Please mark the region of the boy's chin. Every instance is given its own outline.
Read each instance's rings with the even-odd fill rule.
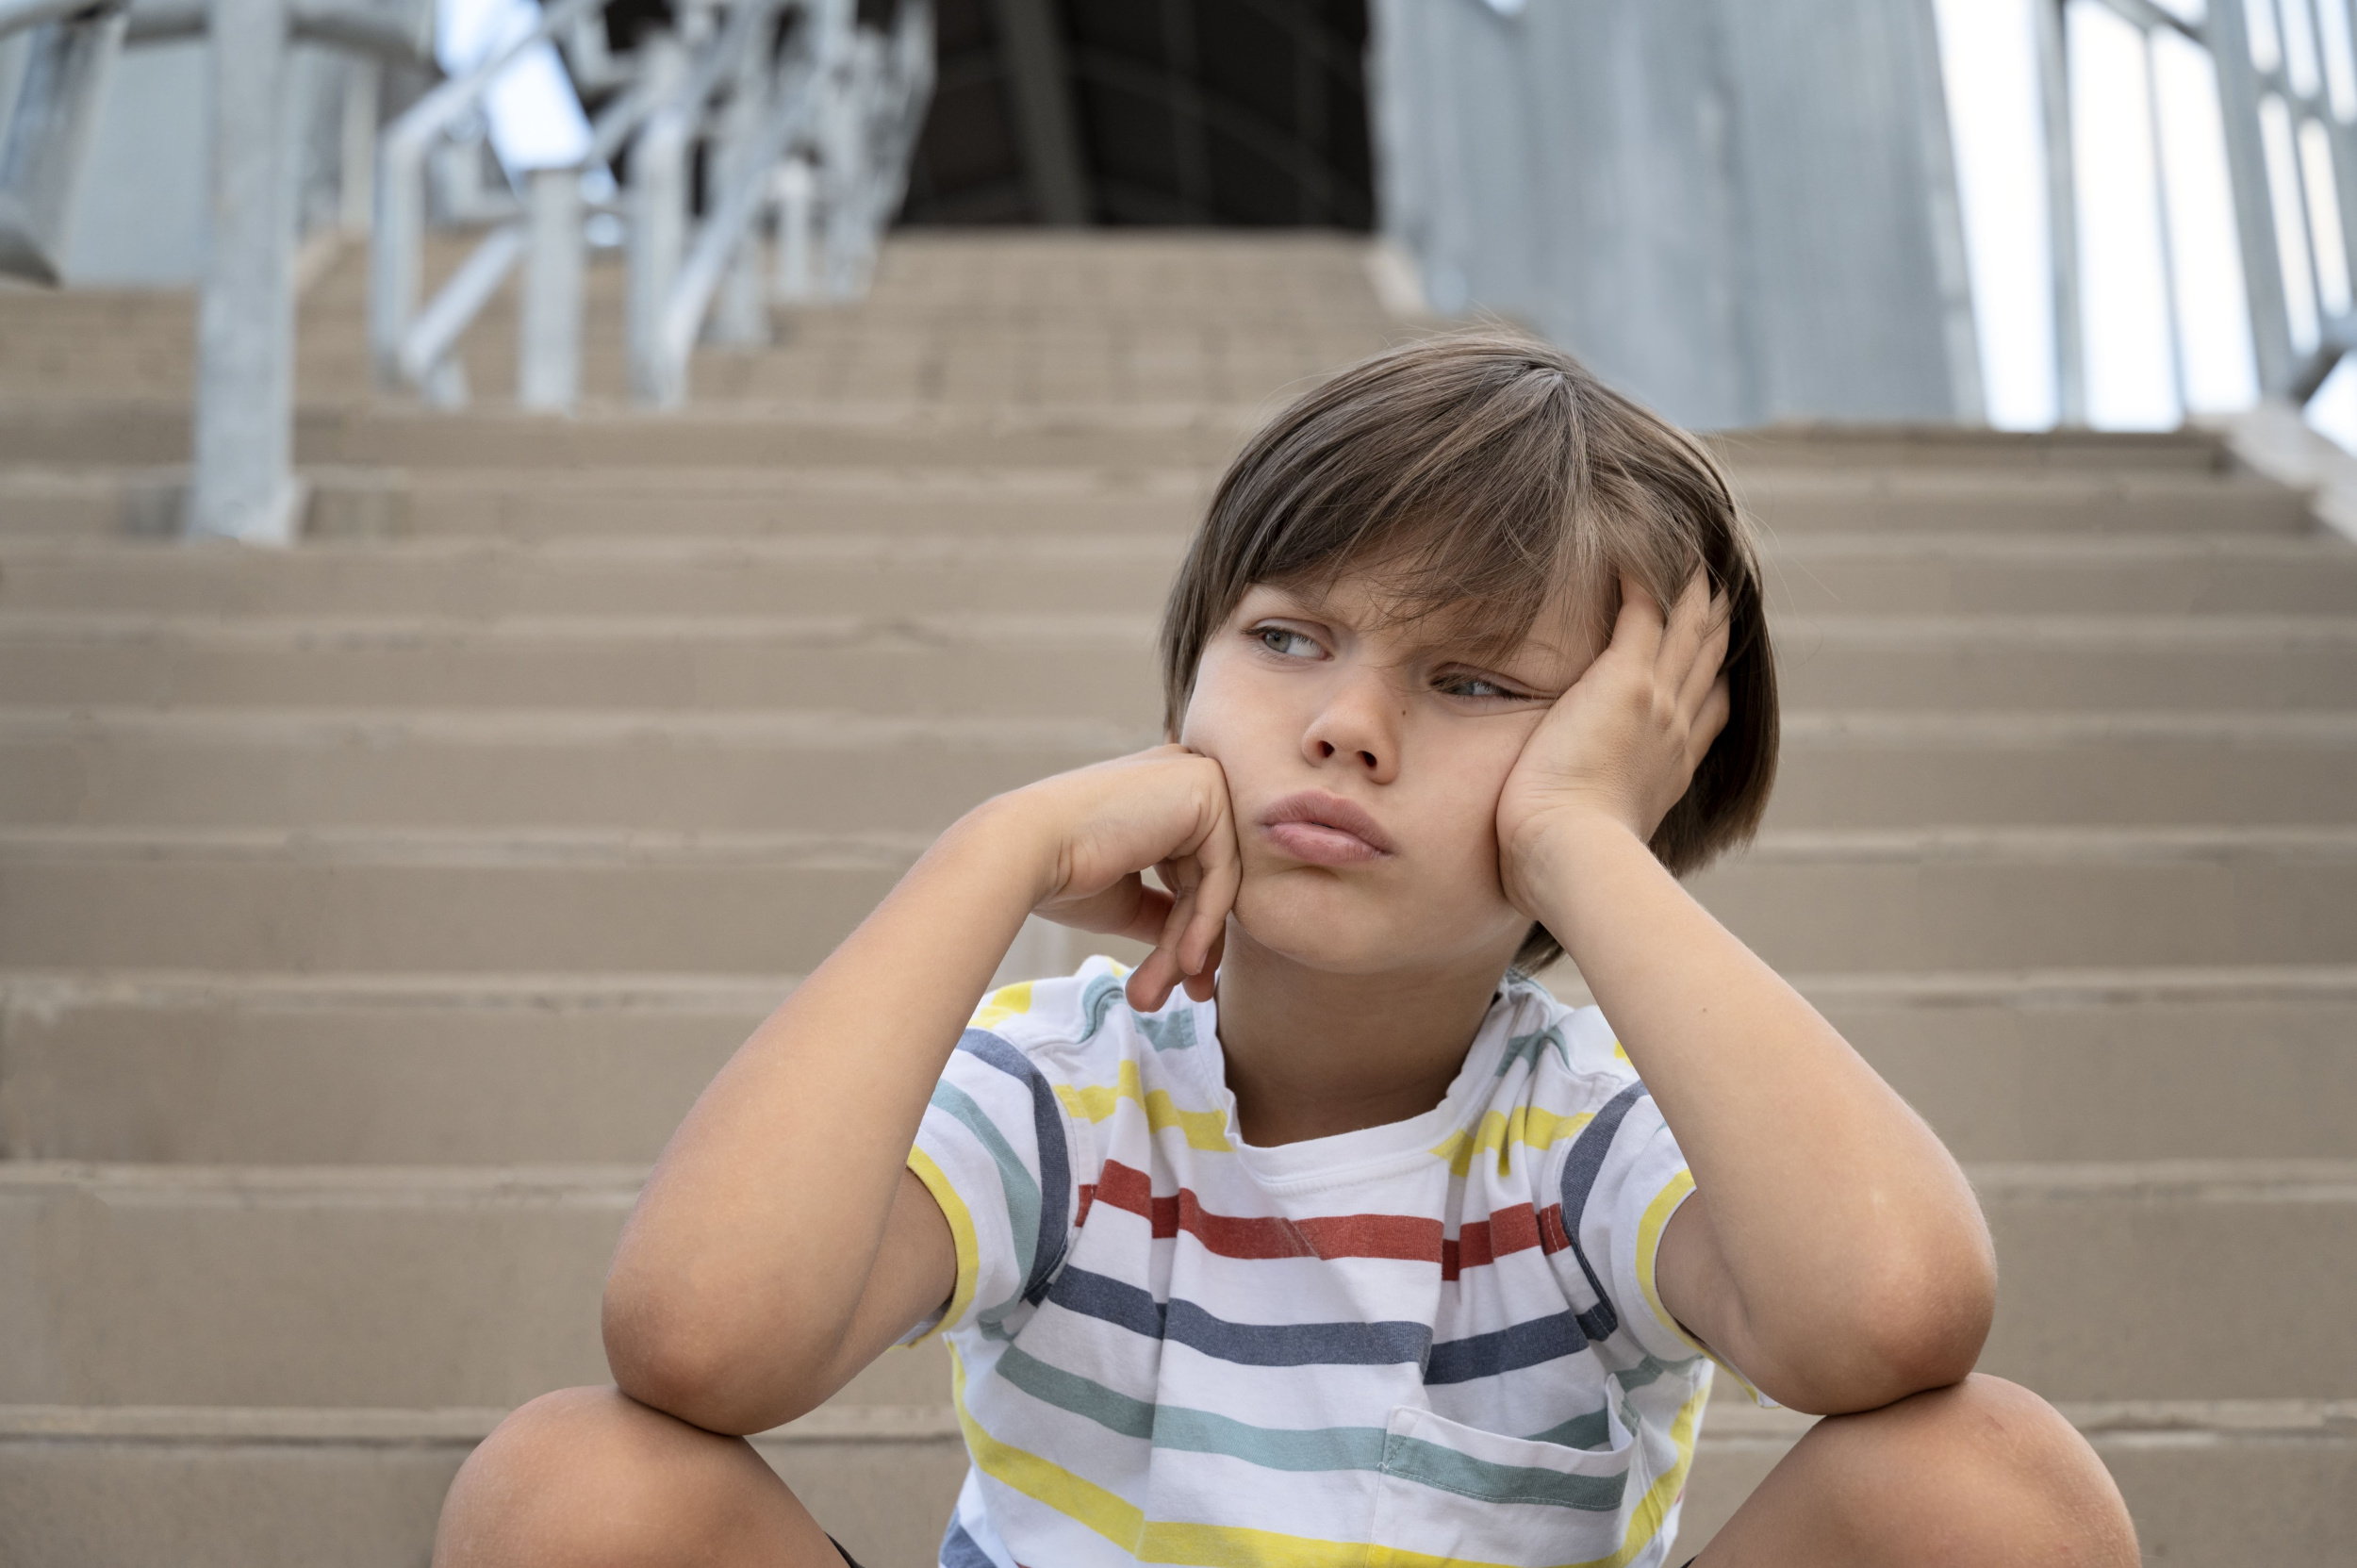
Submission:
[[[1311,969],[1339,974],[1387,974],[1401,970],[1448,965],[1465,940],[1463,926],[1444,933],[1435,930],[1429,917],[1410,917],[1385,900],[1381,905],[1329,883],[1322,887],[1287,886],[1284,877],[1265,882],[1247,876],[1238,894],[1232,916],[1248,939],[1272,954]]]

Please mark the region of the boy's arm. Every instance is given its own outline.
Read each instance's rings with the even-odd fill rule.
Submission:
[[[1129,982],[1140,1004],[1158,1007],[1178,982],[1205,989],[1235,880],[1235,848],[1225,783],[1215,763],[1170,746],[1047,781],[985,804],[945,834],[878,908],[749,1039],[701,1097],[658,1163],[622,1235],[605,1289],[602,1323],[609,1363],[623,1393],[713,1431],[765,1430],[811,1409],[948,1296],[956,1267],[946,1220],[904,1164],[931,1091],[978,999],[1029,912],[1159,943]],[[1137,873],[1159,863],[1178,899],[1146,886]]]
[[[1667,620],[1641,589],[1629,587],[1611,646],[1535,732],[1500,804],[1508,894],[1554,933],[1574,961],[1679,1143],[1696,1188],[1662,1232],[1654,1273],[1665,1309],[1772,1397],[1802,1411],[1827,1413],[1867,1409],[1963,1378],[1976,1360],[1994,1308],[1994,1263],[1986,1228],[1961,1171],[1932,1131],[1816,1011],[1698,904],[1652,855],[1645,842],[1726,719],[1725,685],[1716,678],[1725,638],[1698,581]]]

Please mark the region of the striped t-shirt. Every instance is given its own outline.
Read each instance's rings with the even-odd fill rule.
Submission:
[[[1657,1565],[1670,1549],[1711,1368],[1659,1304],[1652,1273],[1659,1234],[1693,1181],[1672,1134],[1596,1009],[1571,1010],[1519,975],[1504,983],[1444,1100],[1409,1121],[1268,1148],[1242,1143],[1224,1073],[1213,1006],[1176,994],[1159,1014],[1138,1015],[1124,1000],[1122,968],[1097,957],[1068,978],[1012,986],[987,998],[948,1062],[909,1161],[940,1203],[955,1237],[958,1282],[944,1316],[960,1419],[973,1461],[941,1552],[943,1568],[1072,1568],[1146,1562],[1414,1568],[1430,1563]]]

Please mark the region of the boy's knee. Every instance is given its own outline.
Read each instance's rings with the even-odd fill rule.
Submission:
[[[695,1558],[698,1537],[733,1511],[724,1495],[743,1481],[730,1473],[741,1462],[721,1449],[736,1445],[637,1404],[611,1389],[575,1388],[546,1395],[513,1411],[464,1463],[446,1499],[436,1541],[433,1568],[639,1568]]]
[[[1828,1420],[1821,1436],[1838,1448],[1850,1483],[1841,1489],[1860,1537],[1888,1541],[1892,1560],[1915,1562],[2065,1562],[2097,1568],[2131,1568],[2139,1560],[2132,1524],[2113,1480],[2089,1444],[2052,1406],[2031,1392],[2003,1379],[1974,1374],[1956,1385],[1918,1395],[1884,1409]]]

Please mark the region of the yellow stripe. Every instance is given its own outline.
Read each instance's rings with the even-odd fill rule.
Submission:
[[[1609,1556],[1573,1568],[1624,1568],[1651,1544],[1681,1494],[1693,1458],[1697,1424],[1708,1396],[1707,1383],[1683,1405],[1673,1426],[1671,1436],[1678,1456],[1672,1468],[1656,1479],[1630,1517],[1620,1550]]]
[[[1475,1131],[1459,1131],[1429,1152],[1448,1163],[1453,1175],[1466,1177],[1478,1152],[1496,1151],[1500,1175],[1509,1173],[1510,1145],[1520,1144],[1542,1150],[1576,1133],[1592,1119],[1592,1112],[1562,1116],[1541,1108],[1518,1106],[1510,1115],[1494,1110],[1486,1114]]]
[[[1192,1568],[1325,1568],[1360,1554],[1355,1544],[1244,1527],[1149,1520],[1136,1505],[1047,1460],[997,1440],[980,1425],[966,1407],[964,1362],[952,1344],[953,1401],[974,1463],[992,1478],[1082,1525],[1142,1561],[1188,1565]],[[1392,1568],[1506,1568],[1458,1559],[1376,1548],[1366,1560]]]
[[[1667,1310],[1656,1292],[1655,1270],[1660,1235],[1669,1219],[1695,1184],[1690,1170],[1682,1170],[1652,1199],[1641,1216],[1637,1253],[1637,1270],[1641,1292],[1657,1320],[1673,1329],[1684,1342],[1727,1373],[1757,1403],[1761,1401],[1757,1390],[1735,1368],[1686,1330],[1673,1314]]]
[[[999,988],[986,996],[969,1021],[969,1028],[991,1030],[1007,1018],[1027,1014],[1032,1005],[1033,982],[1026,982]]]
[[[906,1163],[932,1195],[951,1228],[957,1261],[956,1283],[949,1303],[935,1331],[960,1321],[973,1301],[979,1279],[979,1245],[973,1218],[944,1172],[924,1150],[912,1148]]]
[[[1046,1459],[997,1440],[972,1416],[964,1398],[966,1380],[962,1355],[951,1342],[954,1408],[974,1463],[996,1480],[1084,1526],[1142,1561],[1185,1565],[1189,1568],[1325,1568],[1360,1554],[1355,1544],[1239,1527],[1148,1520],[1136,1505]],[[1616,1553],[1562,1568],[1624,1568],[1651,1543],[1680,1494],[1692,1460],[1696,1425],[1709,1393],[1706,1387],[1684,1404],[1670,1433],[1678,1458],[1639,1502]],[[1458,1557],[1440,1557],[1375,1543],[1364,1548],[1365,1568],[1509,1568]]]
[[[1136,1063],[1125,1060],[1120,1064],[1115,1085],[1055,1085],[1055,1092],[1068,1112],[1095,1123],[1110,1118],[1120,1099],[1128,1099],[1141,1104],[1151,1131],[1179,1129],[1190,1147],[1213,1152],[1229,1151],[1225,1113],[1214,1111],[1190,1111],[1179,1108],[1165,1090],[1144,1091]]]

